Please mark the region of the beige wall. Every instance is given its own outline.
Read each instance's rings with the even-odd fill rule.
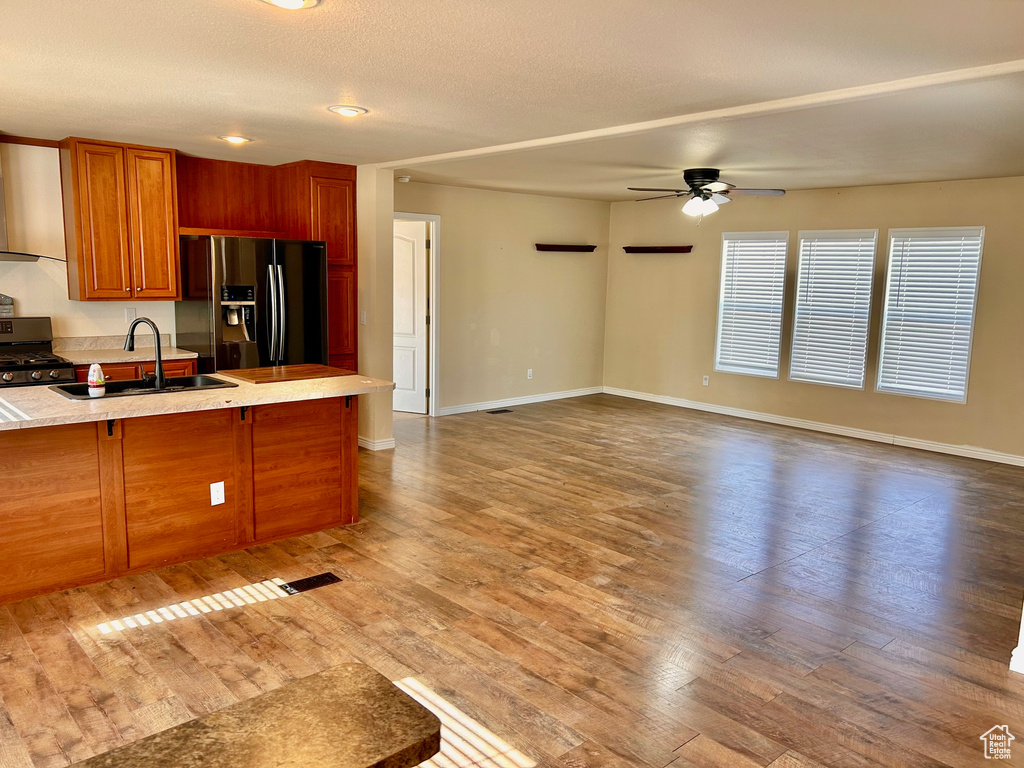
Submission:
[[[48,316],[52,318],[54,336],[119,335],[127,330],[124,314],[125,307],[134,307],[139,316],[150,316],[164,333],[174,333],[174,302],[77,302],[68,299],[66,264],[41,259],[34,263],[0,263],[0,292],[14,297],[16,314],[20,316]],[[0,143],[0,162],[3,168],[9,242],[9,249],[66,259],[63,223],[59,154],[58,149]]]
[[[440,406],[447,407],[600,386],[603,374],[604,326],[609,208],[607,203],[415,183],[395,184],[395,211],[441,215],[440,340]],[[589,254],[536,252],[536,242],[597,244],[597,252]],[[527,368],[533,368],[533,380],[526,380]]]
[[[1024,455],[1024,342],[1024,208],[1024,178],[1001,179],[790,192],[785,198],[741,198],[700,223],[680,213],[677,201],[612,204],[611,216],[604,382],[607,386],[920,439]],[[874,392],[888,228],[908,227],[979,226],[986,228],[967,404],[956,404]],[[787,381],[798,229],[880,229],[866,387],[863,391]],[[713,372],[722,231],[790,230],[789,271],[780,379],[776,380]],[[628,245],[694,244],[689,255],[626,255],[620,247]],[[711,375],[709,388],[701,386],[702,375]]]
[[[393,172],[370,165],[357,166],[358,294],[358,307],[360,319],[365,312],[366,322],[358,325],[358,369],[361,374],[392,381],[393,271]],[[359,405],[359,440],[369,447],[378,448],[390,447],[393,436],[392,392],[362,395]]]

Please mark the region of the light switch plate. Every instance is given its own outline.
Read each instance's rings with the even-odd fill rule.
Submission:
[[[367,323],[367,313],[365,310],[361,310],[363,311],[360,311],[360,324],[362,325],[366,325]]]
[[[211,482],[210,489],[211,507],[225,503],[225,485],[223,481],[212,483]]]
[[[137,316],[136,309],[133,307],[126,307],[124,310],[125,320],[126,324],[129,324],[135,320]]]

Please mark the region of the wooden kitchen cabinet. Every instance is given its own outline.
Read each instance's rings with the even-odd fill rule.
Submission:
[[[310,161],[302,161],[278,167],[281,196],[279,226],[291,238],[325,241],[327,253],[327,298],[329,361],[331,365],[355,370],[357,366],[357,344],[358,310],[357,304],[355,167]]]
[[[196,361],[193,359],[177,360],[163,361],[163,365],[165,377],[189,376],[196,374]],[[147,375],[155,375],[155,361],[151,362],[144,362],[140,364],[140,370]]]
[[[69,297],[76,300],[173,300],[180,297],[177,229],[176,154],[174,150],[127,145],[68,137],[60,143],[61,169],[68,265]]]
[[[255,407],[252,420],[252,443],[254,518],[254,538],[258,541],[305,533],[355,521],[357,514],[356,454],[357,450],[357,401],[355,397],[313,400]]]
[[[136,418],[122,421],[122,443],[124,474],[124,503],[127,532],[128,569],[152,567],[228,550],[239,541],[236,468],[238,462],[233,431],[238,412],[232,409]],[[211,486],[215,483],[224,483],[224,503],[211,504]]]
[[[96,424],[86,423],[38,429],[11,430],[0,433],[0,475],[3,479],[3,497],[0,503],[0,551],[3,565],[0,580],[0,599],[99,580],[105,576],[106,566],[101,498],[101,477],[97,447]]]
[[[155,375],[155,361],[137,363],[101,364],[106,380],[131,380],[141,378],[143,373],[147,375]],[[163,361],[165,376],[188,376],[196,374],[196,362],[194,359]],[[88,379],[89,365],[75,366],[76,381],[85,383]]]
[[[303,161],[276,166],[271,166],[196,158],[183,155],[178,158],[178,204],[181,233],[313,240],[326,242],[328,281],[327,297],[329,364],[352,370],[357,370],[357,332],[358,328],[355,166],[312,161]],[[187,295],[201,294],[207,289],[199,285],[185,288]]]
[[[358,519],[357,396],[127,418],[90,423],[0,431],[0,478],[4,478],[0,518],[0,602],[98,581],[353,522]],[[212,484],[223,483],[223,501],[211,497]]]

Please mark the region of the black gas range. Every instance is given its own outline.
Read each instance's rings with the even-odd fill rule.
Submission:
[[[75,381],[74,364],[54,354],[52,348],[52,330],[50,317],[0,318],[0,388],[16,386],[51,384],[57,382]]]

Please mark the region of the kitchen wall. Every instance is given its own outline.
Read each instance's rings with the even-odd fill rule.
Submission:
[[[699,223],[681,214],[676,200],[611,204],[604,386],[947,444],[973,446],[1024,457],[1024,408],[1019,407],[1024,379],[1024,298],[1024,255],[1023,178],[1013,178],[789,192],[784,198],[741,198]],[[888,227],[986,226],[967,404],[957,404],[874,392]],[[866,387],[863,391],[787,381],[798,229],[880,229]],[[713,372],[722,231],[757,231],[790,229],[790,248],[781,376],[778,380]],[[685,255],[627,255],[621,247],[627,245],[693,244],[693,252]],[[702,375],[710,375],[710,387],[701,386]]]
[[[442,408],[601,386],[603,367],[609,209],[608,203],[415,183],[394,184],[395,211],[441,215],[440,340],[440,404]],[[540,253],[533,248],[536,242],[597,244],[596,253]],[[527,368],[533,368],[533,380],[527,380]]]
[[[138,315],[151,317],[164,333],[174,334],[174,302],[77,302],[68,299],[66,264],[42,259],[34,263],[0,263],[0,292],[14,297],[16,314],[20,316],[48,316],[52,317],[54,335],[60,337],[122,334],[128,328],[124,318],[125,307],[134,307]],[[9,249],[66,259],[58,149],[0,143],[0,160],[3,170],[9,244]]]

